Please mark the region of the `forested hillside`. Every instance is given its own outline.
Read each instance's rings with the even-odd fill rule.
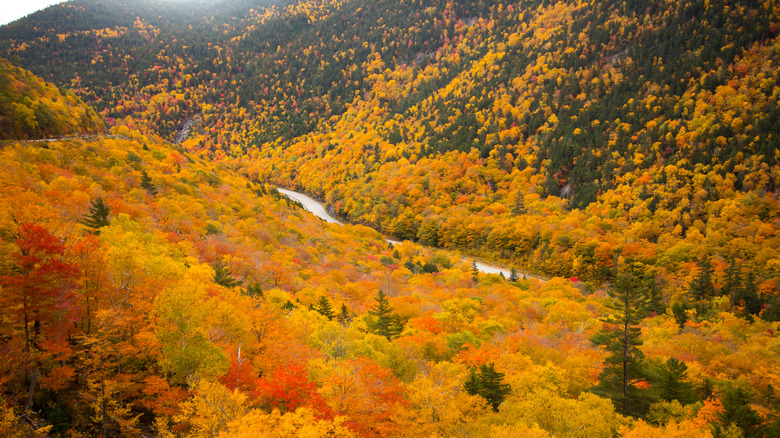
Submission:
[[[771,1],[621,2],[525,1],[239,1],[78,0],[52,7],[0,29],[0,77],[0,137],[13,140],[0,143],[0,301],[0,427],[22,436],[34,428],[47,435],[134,436],[657,436],[770,437],[780,434],[777,330],[780,325],[780,111],[780,9]],[[332,213],[353,224],[341,227],[320,222],[277,193],[274,185],[297,188],[324,200]],[[552,276],[547,282],[480,274],[455,251]],[[71,137],[55,142],[20,141],[40,137]],[[391,247],[379,233],[405,241]]]
[[[56,87],[34,76],[29,72],[13,66],[6,60],[0,58],[0,139],[14,139],[56,137],[68,135],[90,134],[101,132],[104,128],[103,122],[92,108],[85,106],[81,100],[70,91],[63,92]]]

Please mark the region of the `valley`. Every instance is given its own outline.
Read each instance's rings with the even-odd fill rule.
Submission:
[[[69,0],[0,27],[0,432],[9,437],[286,437],[642,438],[653,437],[767,438],[780,436],[780,177],[780,7],[771,0],[613,1],[532,0]]]

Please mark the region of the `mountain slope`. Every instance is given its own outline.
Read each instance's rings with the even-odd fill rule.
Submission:
[[[612,279],[623,250],[639,240],[655,254],[642,260],[648,267],[661,268],[663,254],[685,241],[702,247],[682,257],[691,264],[711,256],[726,264],[737,259],[766,281],[778,276],[776,251],[778,167],[779,103],[778,10],[769,2],[596,2],[592,3],[522,1],[512,4],[477,2],[303,2],[246,10],[234,18],[206,19],[197,29],[138,20],[131,27],[73,32],[30,39],[10,39],[4,50],[43,75],[71,82],[78,92],[97,105],[109,119],[171,138],[185,120],[198,120],[186,148],[210,151],[214,157],[233,156],[254,175],[300,188],[327,201],[336,214],[397,237],[509,259],[554,275],[576,276],[599,281]],[[746,248],[724,247],[723,239],[744,238],[735,220],[715,226],[726,204],[733,204],[753,228],[772,230],[760,236],[746,236]],[[51,56],[70,59],[86,49],[92,63],[60,66]],[[671,276],[679,281],[690,275],[675,268]]]
[[[0,407],[0,429],[10,436],[41,434],[87,436],[409,436],[776,436],[780,423],[775,390],[780,378],[773,370],[780,359],[780,277],[777,140],[778,11],[768,2],[625,2],[402,2],[302,2],[252,10],[254,2],[219,4],[180,19],[132,16],[132,1],[105,3],[120,25],[52,29],[2,40],[4,51],[97,104],[111,126],[111,135],[80,136],[48,142],[5,141],[0,148]],[[410,241],[390,247],[375,230],[361,225],[329,226],[282,198],[271,184],[283,182],[325,199],[332,212]],[[484,274],[436,245],[503,259],[557,275],[545,283]],[[12,81],[5,102],[26,108],[39,96],[55,95],[53,86],[33,78]],[[193,131],[180,145],[169,142],[185,120]],[[682,29],[703,45],[666,39]],[[38,135],[30,123],[19,126],[18,138]],[[85,109],[75,100],[68,113]],[[8,66],[17,79],[28,74]]]
[[[103,131],[103,123],[93,109],[87,106],[70,91],[62,91],[53,85],[44,82],[27,71],[11,65],[7,60],[0,58],[0,139],[20,139],[54,137],[68,135],[91,134]]]

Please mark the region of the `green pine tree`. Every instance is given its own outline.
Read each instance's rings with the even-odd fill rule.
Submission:
[[[375,333],[385,337],[389,340],[401,333],[402,327],[399,317],[393,312],[394,308],[390,306],[387,298],[383,291],[379,290],[375,299],[378,303],[370,309],[368,313],[376,318],[371,327]]]
[[[95,234],[99,234],[99,229],[109,225],[108,216],[110,214],[110,210],[101,197],[99,197],[92,201],[89,209],[89,213],[84,216],[80,223],[92,230],[89,231]]]
[[[751,407],[753,400],[753,391],[749,384],[744,380],[735,380],[733,381],[723,381],[719,383],[716,392],[720,397],[723,407],[722,411],[717,414],[717,423],[712,425],[716,436],[724,436],[723,431],[732,426],[738,427],[742,432],[744,437],[759,437],[768,436],[763,433],[766,426],[760,414]]]
[[[512,266],[510,273],[509,281],[512,282],[516,282],[519,280],[516,269],[513,267]]]
[[[157,190],[151,179],[147,173],[146,170],[142,170],[141,175],[141,187],[153,196],[157,194]]]
[[[247,287],[245,291],[246,295],[254,297],[263,298],[264,294],[262,288],[260,284],[256,282],[251,282]]]
[[[638,347],[641,345],[639,324],[645,313],[646,303],[645,295],[632,274],[628,272],[620,272],[614,287],[608,292],[613,301],[607,305],[613,312],[602,320],[605,326],[592,340],[595,344],[604,346],[608,354],[604,368],[598,378],[599,382],[593,389],[594,393],[608,397],[612,400],[618,411],[624,415],[639,416],[649,404],[644,391],[636,387],[635,383],[645,377],[644,356]]]
[[[493,363],[489,364],[484,364],[479,367],[479,371],[473,368],[470,371],[469,376],[465,382],[463,387],[466,392],[472,395],[479,395],[483,397],[496,413],[498,408],[511,391],[511,386],[507,384],[503,383],[504,373],[497,372]]]
[[[339,313],[336,318],[337,318],[338,322],[344,326],[347,326],[351,322],[352,316],[348,308],[345,303],[342,303],[342,305]]]
[[[229,288],[240,286],[243,282],[232,277],[232,272],[230,268],[221,264],[221,262],[217,262],[214,266],[215,273],[214,278],[215,283],[223,286]]]
[[[700,303],[711,299],[714,295],[715,290],[712,280],[713,269],[711,264],[709,258],[705,256],[697,262],[699,268],[698,272],[689,285],[690,294],[693,299]]]
[[[654,371],[652,387],[658,392],[657,394],[660,399],[670,402],[676,400],[683,404],[692,403],[695,398],[693,385],[687,381],[687,367],[686,363],[670,357],[667,361],[659,365]]]
[[[324,316],[329,320],[333,320],[335,315],[332,309],[332,307],[327,297],[323,295],[317,302],[314,307],[314,311],[315,310]]]
[[[737,289],[735,295],[735,304],[744,307],[744,315],[754,316],[757,315],[761,312],[764,303],[759,296],[753,272],[749,270],[742,286]]]

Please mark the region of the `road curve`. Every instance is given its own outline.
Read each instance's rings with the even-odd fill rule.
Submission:
[[[304,194],[290,190],[281,188],[276,188],[280,193],[296,201],[300,202],[307,211],[330,223],[342,225],[344,224],[328,214],[323,204]],[[489,274],[501,274],[508,279],[511,274],[510,270],[489,265],[475,261],[477,269],[481,272]],[[534,278],[545,283],[546,280],[537,276],[519,271],[517,271],[519,277]],[[395,245],[401,242],[389,239],[384,240]]]
[[[278,191],[289,198],[301,203],[306,210],[328,222],[336,224],[343,225],[343,223],[334,218],[327,213],[323,204],[301,193],[281,188],[277,188]]]

